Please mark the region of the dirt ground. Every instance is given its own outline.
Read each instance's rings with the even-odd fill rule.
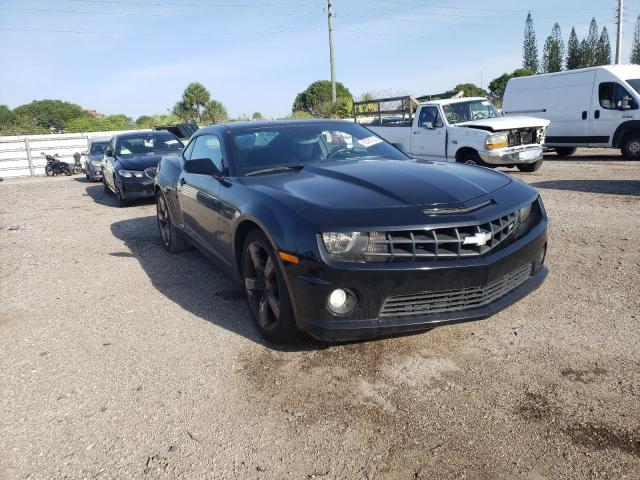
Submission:
[[[584,151],[564,162],[551,155],[538,173],[513,175],[539,188],[550,217],[549,278],[535,293],[488,320],[438,328],[424,333],[366,342],[330,345],[308,340],[284,349],[264,344],[253,326],[240,289],[196,251],[171,256],[162,249],[156,225],[154,204],[145,202],[121,210],[99,184],[92,184],[79,177],[16,179],[0,182],[0,479],[27,478],[408,479],[619,479],[640,477],[640,162],[623,162],[615,151]]]

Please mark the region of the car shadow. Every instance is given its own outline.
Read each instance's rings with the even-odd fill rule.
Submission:
[[[536,188],[573,191],[592,193],[640,196],[640,181],[634,180],[551,180],[547,181],[532,182],[529,185]]]
[[[609,149],[609,153],[598,153],[597,155],[589,154],[590,155],[581,154],[580,150],[575,154],[565,157],[561,157],[554,153],[549,152],[544,154],[544,161],[580,162],[608,162],[613,161],[630,162],[634,163],[639,161],[624,158],[618,149]]]
[[[255,326],[244,297],[244,293],[239,284],[233,280],[196,249],[178,254],[170,254],[163,247],[159,234],[155,215],[119,221],[111,225],[112,234],[123,241],[132,254],[113,252],[113,256],[132,256],[137,259],[156,289],[172,301],[191,313],[205,320],[257,343],[279,351],[306,351],[326,348],[329,344],[302,335],[299,339],[288,345],[273,344],[265,341]]]

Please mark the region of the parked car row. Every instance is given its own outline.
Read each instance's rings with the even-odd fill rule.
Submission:
[[[217,125],[197,130],[185,146],[170,132],[143,132],[118,134],[106,142],[96,139],[89,149],[92,164],[101,170],[90,170],[89,177],[103,180],[105,190],[116,195],[120,205],[144,196],[155,196],[159,234],[166,251],[176,253],[195,246],[238,281],[245,292],[250,311],[261,334],[272,342],[290,342],[301,330],[323,340],[346,340],[427,329],[437,325],[486,318],[538,288],[548,273],[544,263],[547,246],[547,217],[537,190],[508,175],[488,169],[412,158],[371,130],[354,122],[327,120],[291,120]]]

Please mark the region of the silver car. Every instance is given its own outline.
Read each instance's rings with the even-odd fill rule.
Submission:
[[[85,174],[88,181],[101,181],[103,176],[101,162],[103,158],[105,150],[110,140],[108,137],[98,138],[91,138],[87,151],[82,154],[86,156]]]

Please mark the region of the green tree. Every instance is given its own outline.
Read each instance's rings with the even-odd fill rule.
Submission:
[[[640,16],[638,16],[636,20],[634,31],[630,61],[630,63],[635,64],[640,64]]]
[[[226,109],[222,103],[214,99],[210,99],[205,106],[204,113],[203,117],[207,120],[213,123],[219,123],[224,122],[228,120],[228,114]]]
[[[195,115],[198,121],[202,121],[202,113],[205,106],[210,101],[210,92],[201,84],[197,82],[193,82],[187,86],[183,94],[182,101],[186,107],[187,105],[191,111],[195,112]]]
[[[538,52],[536,36],[532,17],[529,11],[525,22],[525,25],[523,47],[523,67],[538,73],[539,67]]]
[[[19,134],[22,126],[21,118],[11,110],[8,106],[4,105],[0,105],[0,135],[14,135]]]
[[[147,128],[151,128],[155,126],[154,119],[152,116],[146,115],[142,115],[136,119],[135,124],[137,128],[141,128],[142,129]]]
[[[592,18],[587,36],[581,44],[581,52],[582,66],[587,67],[596,66],[596,59],[599,37],[599,30],[595,18]]]
[[[63,130],[68,122],[73,119],[88,116],[90,115],[79,105],[59,100],[46,100],[34,101],[28,104],[22,105],[14,109],[13,112],[21,117],[24,123],[29,124],[46,129]]]
[[[461,91],[464,92],[465,97],[487,97],[487,91],[479,87],[472,83],[466,83],[464,84],[460,84],[456,85],[452,91],[451,90],[452,96]]]
[[[65,131],[72,133],[77,132],[115,131],[118,130],[128,130],[134,127],[134,123],[132,119],[123,114],[115,114],[102,117],[86,116],[70,120],[67,125]]]
[[[569,38],[568,45],[566,63],[566,69],[571,70],[581,68],[582,62],[580,55],[580,44],[575,31],[575,27],[572,27],[571,33]]]
[[[561,71],[563,66],[564,50],[564,45],[559,24],[555,23],[552,29],[551,35],[546,40],[544,46],[543,55],[542,68],[545,73],[549,73]]]
[[[512,78],[528,76],[535,75],[535,72],[523,68],[514,70],[512,73],[505,73],[498,77],[492,80],[489,84],[489,93],[493,100],[497,103],[501,103],[508,81]]]
[[[333,105],[331,95],[331,81],[321,80],[313,83],[305,90],[297,95],[294,102],[292,112],[304,111],[315,117],[334,118],[345,118],[351,115],[353,101],[351,93],[341,82],[336,83],[337,102]]]
[[[195,113],[191,107],[183,101],[177,101],[172,110],[172,114],[179,118],[183,122],[188,122],[193,121],[196,116]]]
[[[264,118],[264,116],[259,112],[254,112],[252,115],[252,120],[263,120]]]
[[[610,41],[606,27],[603,27],[597,44],[595,61],[596,65],[608,65],[612,63],[612,58]]]

